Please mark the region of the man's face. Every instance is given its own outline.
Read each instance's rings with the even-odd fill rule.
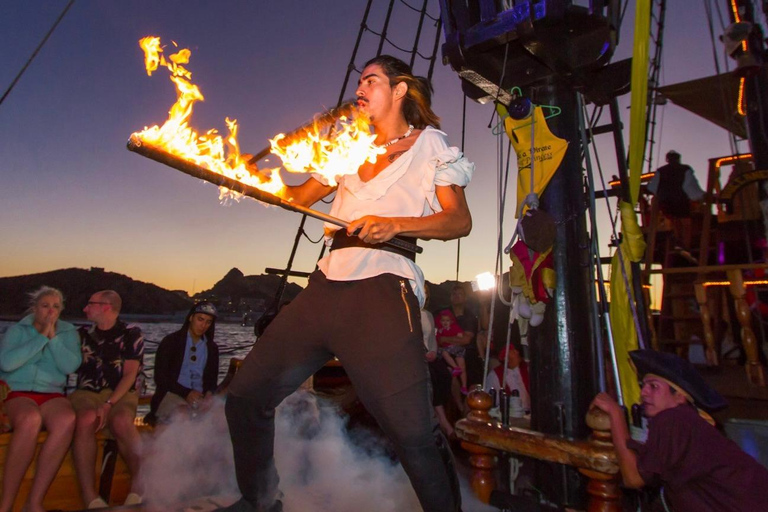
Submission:
[[[663,380],[652,375],[646,375],[641,383],[641,399],[645,416],[652,417],[665,410],[673,408],[685,402],[685,397],[679,393],[673,393],[669,384]]]
[[[192,334],[198,338],[203,336],[208,329],[211,325],[213,321],[213,316],[203,313],[194,313],[190,319],[190,323],[189,330]]]
[[[463,288],[454,288],[451,292],[451,304],[455,306],[459,306],[464,305],[466,300],[466,296],[465,292]]]
[[[380,65],[376,64],[371,64],[364,69],[361,75],[356,92],[358,108],[369,116],[372,122],[385,115],[392,107],[394,99],[394,90],[390,84],[389,79]]]
[[[104,301],[100,293],[95,293],[90,298],[83,310],[85,313],[88,320],[94,322],[99,322],[104,316],[111,306],[108,302]]]

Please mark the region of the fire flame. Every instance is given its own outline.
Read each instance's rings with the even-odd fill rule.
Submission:
[[[189,160],[210,170],[272,194],[281,195],[285,187],[278,169],[259,169],[254,175],[249,169],[245,159],[241,155],[237,138],[238,127],[236,120],[225,119],[229,134],[224,138],[214,127],[200,136],[189,124],[195,102],[205,100],[198,87],[191,82],[191,72],[184,66],[189,63],[191,52],[187,49],[182,49],[166,58],[159,37],[142,38],[139,43],[145,54],[145,68],[149,76],[161,66],[169,70],[171,80],[176,86],[177,99],[169,112],[169,117],[162,126],[147,127],[136,135],[144,141],[161,147],[170,153]],[[356,173],[360,165],[367,161],[374,163],[383,150],[372,145],[375,137],[370,131],[367,118],[361,115],[341,118],[330,126],[315,126],[305,137],[284,145],[280,143],[285,134],[279,134],[270,140],[273,154],[280,157],[286,170],[295,173],[316,173],[326,178],[331,186],[336,186],[338,176]],[[240,195],[222,187],[220,191],[220,199],[230,198],[239,199]]]

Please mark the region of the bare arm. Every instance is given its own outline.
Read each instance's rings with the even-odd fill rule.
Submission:
[[[383,243],[398,235],[403,235],[427,239],[449,240],[465,236],[471,231],[472,223],[463,188],[456,185],[436,187],[436,195],[443,211],[424,217],[387,217],[365,216],[351,222],[347,228],[348,234],[352,234],[359,229],[358,237],[369,243]]]
[[[125,360],[123,364],[123,371],[121,379],[108,400],[115,405],[125,394],[129,392],[136,380],[140,364],[138,360]],[[107,416],[109,411],[112,406],[108,403],[104,403],[97,411],[97,415],[100,421],[100,424],[97,430],[103,428],[106,423]]]
[[[321,199],[332,193],[337,188],[324,185],[314,178],[310,178],[300,185],[294,186],[286,186],[279,194],[279,196],[301,206],[309,207]]]
[[[469,345],[473,340],[475,336],[475,333],[465,331],[461,334],[456,336],[443,336],[442,339],[443,342],[453,345],[458,345],[462,346]]]
[[[630,438],[627,424],[624,417],[624,413],[622,409],[614,399],[605,393],[600,393],[595,398],[590,407],[595,407],[607,413],[610,419],[612,440],[619,460],[620,469],[624,485],[629,488],[638,489],[645,486],[645,482],[642,478],[638,470],[636,453],[627,447],[627,442]]]
[[[308,207],[330,194],[337,188],[325,185],[311,177],[303,183],[295,186],[285,186],[277,195],[282,198],[293,202],[298,205]],[[263,180],[267,180],[266,176],[260,172],[256,163],[247,165],[249,170],[253,175],[261,176]],[[245,153],[241,155],[246,162],[254,156],[250,154]]]

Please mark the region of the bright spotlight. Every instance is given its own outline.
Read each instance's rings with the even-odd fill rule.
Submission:
[[[476,276],[472,283],[471,282],[473,291],[485,291],[494,289],[496,284],[495,276],[489,272],[485,272]]]

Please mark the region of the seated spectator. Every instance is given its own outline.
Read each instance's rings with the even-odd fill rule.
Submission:
[[[463,395],[468,394],[465,358],[466,349],[463,345],[456,343],[456,338],[461,337],[464,332],[458,324],[453,314],[450,310],[445,310],[439,313],[438,318],[440,325],[437,329],[436,336],[438,347],[444,360],[451,368],[451,375],[459,378],[461,385],[461,391]]]
[[[156,386],[147,420],[152,424],[156,422],[167,423],[175,412],[196,412],[206,410],[209,406],[210,400],[217,388],[219,360],[219,351],[214,339],[217,310],[211,302],[200,302],[191,308],[180,330],[166,336],[161,342],[156,352],[154,375]]]
[[[0,342],[0,377],[11,388],[3,403],[13,432],[7,451],[0,502],[0,512],[11,512],[23,478],[33,459],[40,430],[44,426],[48,434],[39,454],[34,478],[24,509],[29,512],[44,512],[43,500],[70,446],[75,426],[75,414],[64,394],[67,375],[77,370],[81,363],[80,343],[76,327],[59,319],[63,306],[63,296],[59,290],[45,286],[30,294],[30,314],[9,328]]]
[[[498,359],[501,363],[489,372],[486,380],[485,389],[488,390],[492,389],[501,390],[504,382],[504,388],[507,393],[511,395],[513,391],[517,391],[521,399],[523,409],[529,412],[531,407],[530,400],[530,388],[528,367],[526,362],[522,358],[520,349],[513,344],[510,344],[508,352],[505,347],[498,352]]]
[[[87,318],[95,324],[90,327],[81,327],[79,331],[84,360],[78,372],[77,390],[69,397],[77,415],[73,448],[73,456],[83,501],[89,509],[108,507],[106,501],[97,494],[95,474],[97,448],[96,433],[106,426],[117,442],[118,449],[132,476],[132,486],[124,504],[133,506],[142,502],[139,486],[139,477],[141,449],[141,438],[134,423],[138,402],[138,394],[134,388],[143,363],[144,341],[140,328],[127,324],[119,319],[122,301],[119,295],[110,289],[94,293],[84,308]]]
[[[677,512],[722,511],[747,511],[768,510],[768,470],[724,436],[714,426],[714,422],[707,412],[722,408],[728,404],[707,384],[690,363],[671,354],[645,350],[629,352],[642,382],[641,397],[644,415],[649,418],[647,443],[641,444],[630,439],[623,409],[607,394],[599,393],[591,405],[606,412],[610,419],[612,438],[618,458],[624,485],[631,488],[662,485],[662,498],[666,508]]]

